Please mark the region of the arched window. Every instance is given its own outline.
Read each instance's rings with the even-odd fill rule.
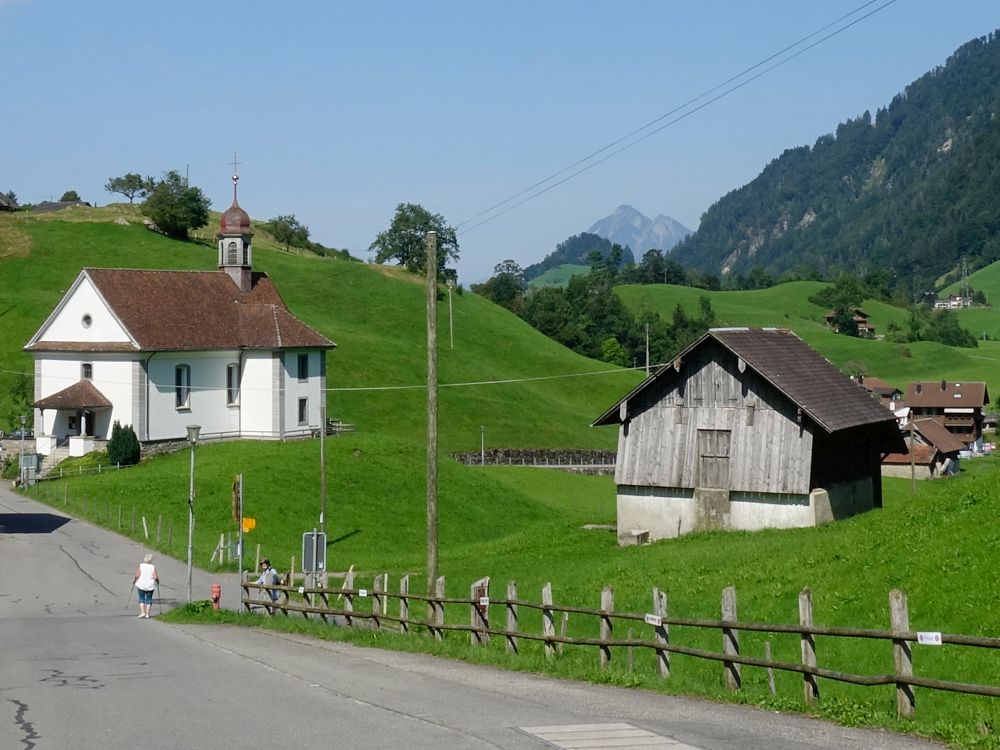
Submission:
[[[227,244],[226,265],[239,265],[239,250],[238,245],[235,241],[231,241]]]
[[[81,363],[81,379],[89,381],[92,380],[93,372],[93,367],[92,363]]]
[[[231,364],[227,366],[227,405],[237,405],[239,402],[239,364]]]
[[[186,364],[182,364],[175,367],[175,405],[177,409],[186,409],[190,408],[190,403],[191,375],[190,366]]]

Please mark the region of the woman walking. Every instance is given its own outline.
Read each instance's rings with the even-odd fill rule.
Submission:
[[[158,586],[159,580],[155,566],[152,564],[153,554],[147,553],[138,567],[135,574],[133,583],[137,590],[139,601],[139,618],[149,619],[154,589]]]

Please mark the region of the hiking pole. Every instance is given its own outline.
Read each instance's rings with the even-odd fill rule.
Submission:
[[[158,614],[162,616],[162,602],[161,593],[159,587],[159,583],[158,579],[155,583],[157,598],[158,610]]]
[[[123,608],[123,609],[127,609],[129,605],[131,597],[131,594],[134,587],[134,580],[132,586],[130,586],[129,592],[126,603]]]

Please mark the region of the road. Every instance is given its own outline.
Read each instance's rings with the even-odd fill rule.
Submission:
[[[672,750],[907,750],[940,746],[903,736],[844,728],[802,717],[485,668],[432,657],[361,648],[245,628],[214,626],[178,626],[136,618],[135,596],[126,610],[133,572],[145,549],[136,543],[4,490],[0,492],[0,748],[25,750],[75,748],[314,748],[453,748],[519,750],[580,747],[665,748]],[[186,598],[186,568],[182,562],[157,557],[165,608]],[[220,579],[196,571],[195,598],[207,598],[210,584]],[[236,606],[236,580],[223,578],[223,601]]]

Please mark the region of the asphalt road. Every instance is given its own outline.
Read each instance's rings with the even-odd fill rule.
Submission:
[[[145,550],[136,543],[0,489],[0,748],[28,750],[47,748],[245,748],[448,748],[534,750],[556,747],[669,748],[673,750],[900,750],[940,746],[888,733],[848,729],[802,717],[500,671],[425,656],[366,649],[243,628],[171,625],[136,618],[135,595],[126,609],[133,573]],[[185,564],[157,557],[165,608],[187,597]],[[196,571],[195,598],[207,598],[210,584],[220,579]],[[223,600],[236,607],[236,579],[223,579]]]

